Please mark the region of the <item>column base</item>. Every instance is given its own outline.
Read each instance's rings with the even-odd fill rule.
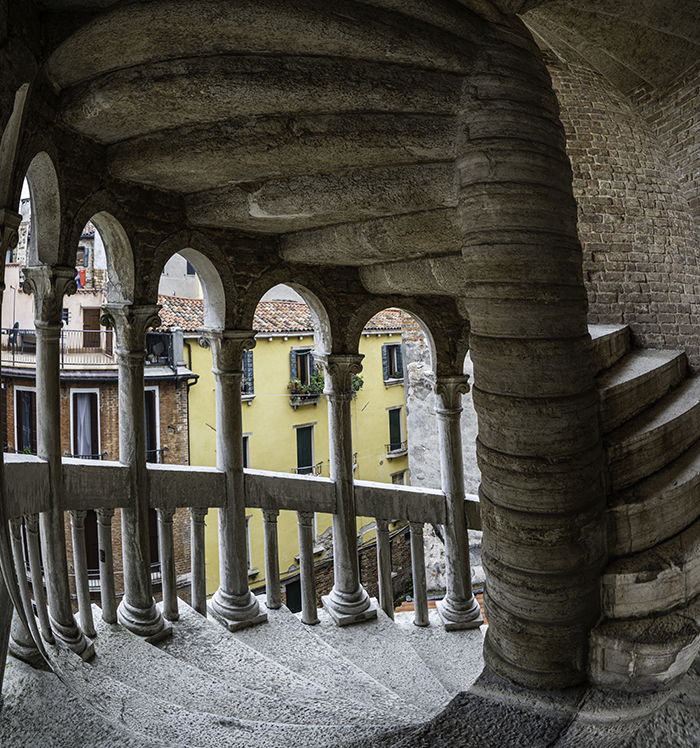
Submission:
[[[324,609],[330,616],[336,625],[340,627],[359,623],[377,618],[377,607],[361,586],[359,591],[354,600],[349,596],[332,590],[330,594],[322,597],[322,604]]]
[[[124,598],[117,609],[117,622],[131,632],[143,638],[146,642],[154,644],[168,638],[172,633],[172,626],[166,621],[153,603],[147,608],[138,608],[129,604]]]
[[[26,663],[36,669],[49,669],[47,664],[38,649],[34,646],[30,646],[22,644],[10,639],[8,646],[8,654],[16,659]]]
[[[444,627],[446,631],[475,629],[481,626],[484,622],[480,607],[476,599],[472,596],[471,600],[456,602],[447,597],[437,602],[436,606]]]
[[[68,649],[77,655],[81,657],[84,661],[88,661],[94,657],[95,653],[94,644],[89,640],[78,626],[74,619],[72,619],[72,625],[67,626],[59,623],[50,616],[50,623],[56,645]]]
[[[246,594],[238,596],[227,593],[219,588],[207,606],[207,610],[214,619],[230,631],[236,631],[267,622],[268,618],[267,613],[261,611],[258,599],[250,591]]]

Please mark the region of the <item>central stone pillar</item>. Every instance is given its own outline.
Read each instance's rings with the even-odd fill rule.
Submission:
[[[462,396],[469,391],[467,375],[437,377],[435,385],[437,403],[436,412],[438,424],[442,489],[445,494],[448,521],[444,528],[446,563],[446,593],[444,599],[437,603],[437,608],[446,629],[451,630],[477,628],[483,623],[480,608],[472,592],[468,534],[466,518],[463,456],[461,426]]]
[[[171,629],[156,607],[151,586],[149,528],[149,514],[150,500],[146,456],[144,385],[144,368],[147,329],[160,325],[157,305],[108,304],[104,307],[105,319],[115,330],[115,347],[119,370],[119,448],[120,462],[129,467],[131,495],[131,504],[121,510],[124,595],[117,612],[117,621],[130,631],[152,642],[159,641],[171,634]]]
[[[332,354],[320,358],[326,373],[324,390],[328,400],[330,474],[336,489],[336,511],[333,516],[333,541],[334,585],[330,593],[322,598],[323,606],[338,626],[342,626],[376,618],[377,612],[360,581],[353,474],[351,404],[353,396],[352,382],[353,376],[362,370],[361,363],[363,356],[359,354]]]
[[[72,611],[67,566],[64,515],[64,501],[61,456],[60,375],[60,339],[64,295],[74,293],[76,289],[74,268],[61,266],[36,266],[23,269],[24,292],[34,295],[36,338],[37,455],[48,463],[50,509],[40,515],[43,562],[45,566],[49,614],[52,629],[57,642],[66,646],[86,660],[94,656],[94,648],[77,625]]]
[[[255,347],[255,337],[253,331],[206,331],[205,338],[211,347],[213,360],[213,371],[216,381],[216,429],[217,467],[226,474],[226,493],[225,504],[219,511],[219,547],[220,585],[208,607],[210,614],[231,631],[267,621],[267,614],[260,611],[258,600],[249,589],[244,475],[243,470],[243,442],[241,402],[241,390],[243,374],[242,362],[244,351]]]

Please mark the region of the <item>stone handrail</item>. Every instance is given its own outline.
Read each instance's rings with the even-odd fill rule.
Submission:
[[[251,469],[245,469],[246,506],[253,508],[333,513],[336,507],[334,482],[327,478]],[[117,462],[69,458],[62,460],[66,510],[111,509],[129,505],[129,468]],[[444,495],[442,490],[355,480],[355,492],[358,515],[390,520],[404,520],[444,525],[447,521]],[[151,503],[154,508],[169,509],[190,507],[215,508],[223,506],[225,495],[224,474],[216,468],[184,465],[149,464]],[[46,462],[33,455],[5,453],[7,515],[11,519],[47,510],[48,484],[48,468]],[[481,529],[478,497],[466,496],[467,523],[471,529]]]

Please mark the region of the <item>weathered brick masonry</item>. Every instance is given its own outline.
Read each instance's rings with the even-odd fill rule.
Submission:
[[[691,190],[690,178],[674,168],[671,134],[677,128],[668,121],[674,99],[655,102],[649,97],[642,112],[633,103],[614,89],[601,75],[583,67],[567,64],[550,57],[548,66],[560,104],[574,178],[573,184],[579,212],[579,233],[583,248],[583,271],[589,299],[589,320],[593,323],[630,323],[639,343],[648,347],[685,349],[693,366],[700,365],[700,332],[692,321],[700,311],[700,278],[697,265],[698,242],[688,200]],[[656,106],[662,106],[655,129],[649,123]],[[676,99],[686,105],[690,90],[676,92]],[[692,164],[686,160],[678,165],[692,172]],[[699,116],[695,113],[679,112],[679,117]]]

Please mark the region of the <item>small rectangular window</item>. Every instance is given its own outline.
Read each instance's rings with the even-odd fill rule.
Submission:
[[[388,409],[389,421],[389,451],[393,452],[403,450],[402,438],[401,415],[401,407]]]
[[[98,412],[98,392],[87,392],[75,391],[71,393],[72,403],[72,456],[84,459],[100,459]]]
[[[37,436],[36,417],[36,394],[35,390],[15,389],[16,445],[16,452],[21,453],[36,454],[37,449],[36,434]]]
[[[399,472],[391,474],[391,480],[392,484],[397,485],[406,485],[407,481],[407,476],[408,470],[404,470]]]
[[[254,395],[254,380],[253,357],[253,350],[245,350],[243,356],[243,375],[241,387],[241,391],[243,395]]]
[[[245,434],[242,438],[243,448],[243,467],[248,469],[249,465],[249,436]]]
[[[297,454],[297,474],[311,474],[313,471],[313,425],[296,428]]]
[[[147,462],[158,463],[162,461],[161,457],[162,453],[159,447],[159,433],[158,425],[159,421],[157,388],[149,388],[144,391],[145,403],[144,415],[145,421],[146,445],[146,456]]]
[[[385,344],[382,348],[383,377],[385,381],[403,379],[404,376],[401,344]]]

